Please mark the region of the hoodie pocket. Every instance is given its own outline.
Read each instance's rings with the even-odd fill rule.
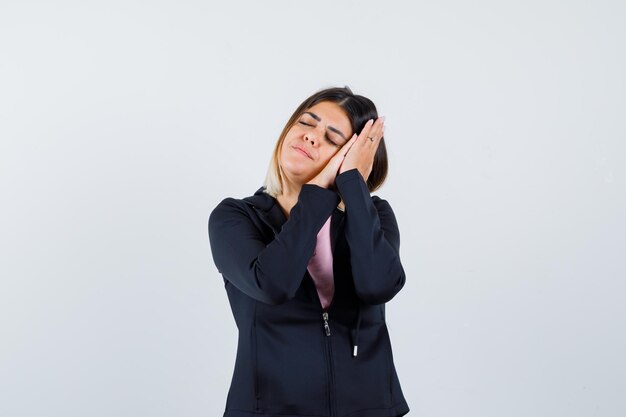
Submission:
[[[360,329],[358,352],[358,356],[352,356],[352,349],[348,342],[336,350],[337,398],[341,401],[337,410],[339,415],[349,415],[360,410],[389,408],[391,404],[391,398],[389,357],[390,353],[384,322],[363,322]]]
[[[387,326],[385,323],[384,327],[385,333],[385,342],[387,346],[387,352],[388,350],[387,359],[387,366],[389,385],[389,402],[391,406],[393,399],[394,374],[393,371],[394,367],[393,363],[393,359],[392,348]]]
[[[255,411],[259,411],[260,406],[259,402],[260,398],[259,387],[258,356],[257,345],[257,338],[256,319],[253,325],[251,342],[252,354],[253,375],[253,379],[255,406]]]
[[[328,414],[328,367],[325,359],[321,326],[310,327],[302,323],[274,323],[263,326],[257,324],[257,356],[256,365],[258,382],[259,406],[262,411],[268,414],[322,416]]]

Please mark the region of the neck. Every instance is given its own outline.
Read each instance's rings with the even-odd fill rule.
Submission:
[[[290,181],[284,177],[282,184],[282,193],[276,198],[286,218],[289,218],[290,211],[297,202],[299,194],[301,190],[302,184],[296,182]]]

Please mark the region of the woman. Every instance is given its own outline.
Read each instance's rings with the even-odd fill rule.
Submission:
[[[369,194],[382,185],[387,173],[387,157],[383,140],[384,118],[378,118],[374,103],[346,87],[325,89],[312,95],[297,108],[278,138],[265,182],[252,196],[241,199],[224,198],[209,216],[209,237],[213,259],[224,280],[225,287],[239,332],[238,347],[234,372],[226,403],[225,417],[315,416],[348,417],[392,417],[405,415],[409,410],[403,395],[393,361],[390,341],[385,320],[385,303],[393,298],[405,284],[405,275],[399,256],[399,231],[393,211],[387,201]]]

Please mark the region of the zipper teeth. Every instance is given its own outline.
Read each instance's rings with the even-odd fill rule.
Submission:
[[[331,334],[330,327],[328,321],[328,314],[327,312],[323,312],[322,319],[323,317],[323,323],[326,336],[330,336]]]
[[[332,364],[332,350],[329,337],[331,335],[330,331],[330,327],[328,321],[328,312],[324,311],[322,316],[324,321],[324,328],[326,337],[324,339],[326,350],[327,363],[328,371],[329,382],[328,393],[328,401],[329,407],[330,417],[336,416],[335,408],[334,381],[334,374]]]
[[[335,405],[336,398],[334,390],[335,387],[334,372],[332,364],[332,347],[330,341],[328,339],[329,361],[330,372],[331,384],[331,397],[330,401],[331,411],[331,417],[337,416],[336,411],[336,403]]]

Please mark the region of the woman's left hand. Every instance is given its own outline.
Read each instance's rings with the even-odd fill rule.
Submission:
[[[356,167],[363,177],[366,182],[372,169],[373,165],[374,156],[384,132],[384,116],[379,118],[374,122],[373,118],[367,122],[359,135],[348,151],[339,169],[339,174]]]

